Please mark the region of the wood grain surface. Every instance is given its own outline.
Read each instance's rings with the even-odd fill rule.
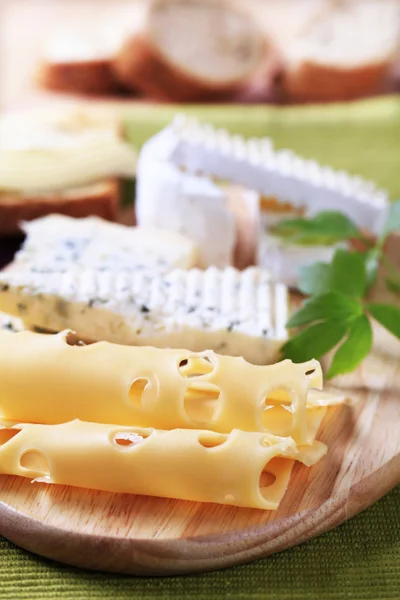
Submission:
[[[330,409],[318,437],[329,445],[329,454],[311,469],[296,463],[285,498],[276,512],[180,501],[151,497],[108,493],[63,486],[31,483],[26,478],[0,476],[0,533],[21,547],[49,558],[86,568],[124,573],[160,575],[195,572],[221,568],[245,562],[283,550],[312,538],[336,526],[369,506],[400,482],[400,402],[398,397],[387,393],[351,393],[352,405]]]

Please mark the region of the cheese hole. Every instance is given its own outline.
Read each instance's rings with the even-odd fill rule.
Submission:
[[[269,391],[267,395],[264,400],[265,407],[266,409],[272,406],[281,405],[292,405],[292,399],[290,394],[287,390],[280,388],[273,390]]]
[[[236,500],[235,496],[232,494],[226,494],[224,498],[224,502],[228,504],[233,504]]]
[[[22,430],[18,429],[1,429],[0,432],[0,446],[5,444],[18,434]]]
[[[226,442],[229,436],[222,434],[215,433],[211,433],[203,434],[199,435],[198,441],[203,447],[208,448],[212,448],[220,446]]]
[[[265,500],[269,500],[268,493],[268,488],[275,483],[277,477],[268,470],[268,463],[262,471],[260,475],[259,482],[259,489],[261,494]]]
[[[50,468],[49,463],[47,459],[41,452],[34,450],[30,450],[23,453],[20,458],[20,466],[26,469],[40,472],[47,475],[50,475]]]
[[[194,421],[200,424],[207,424],[213,420],[219,405],[220,393],[219,387],[208,382],[198,382],[191,384],[190,383],[185,392],[184,399],[184,409],[189,420]]]
[[[138,378],[133,381],[130,387],[129,392],[129,398],[132,404],[137,408],[141,408],[142,404],[142,397],[146,387],[149,383],[149,380],[145,378]]]
[[[113,436],[113,442],[119,446],[131,447],[139,444],[143,442],[150,434],[146,432],[136,433],[138,432],[126,432],[122,431],[117,433]]]
[[[215,367],[208,356],[200,356],[192,355],[179,361],[178,370],[181,376],[185,378],[191,378],[209,374],[212,373]]]

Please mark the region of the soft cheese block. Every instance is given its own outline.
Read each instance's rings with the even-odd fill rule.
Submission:
[[[302,158],[290,150],[275,150],[269,140],[246,140],[240,136],[233,136],[224,130],[218,130],[207,124],[200,124],[194,119],[179,116],[170,126],[175,142],[169,146],[166,157],[170,164],[241,185],[258,192],[265,197],[272,197],[298,208],[304,209],[309,217],[326,210],[339,210],[352,219],[359,227],[376,235],[381,230],[389,208],[388,191],[376,187],[374,183],[327,166],[322,166],[315,161]]]
[[[235,217],[229,208],[229,199],[227,193],[210,180],[193,173],[185,172],[163,159],[167,147],[174,143],[174,134],[168,128],[146,142],[140,154],[137,169],[136,214],[138,225],[143,226],[162,227],[169,230],[184,234],[198,243],[200,248],[200,263],[202,267],[214,266],[223,267],[232,264],[236,235]]]
[[[75,219],[59,215],[50,215],[34,221],[23,223],[22,227],[27,236],[23,246],[16,256],[16,268],[38,273],[57,271],[61,272],[73,268],[77,263],[80,267],[98,270],[119,270],[131,272],[149,270],[155,273],[166,273],[177,267],[186,269],[197,265],[199,260],[198,246],[193,241],[181,234],[171,232],[165,229],[128,227],[118,224],[113,224],[96,217],[88,217],[84,219]]]
[[[164,429],[201,427],[220,432],[229,432],[235,428],[251,431],[263,431],[293,437],[298,444],[312,443],[318,430],[317,421],[324,416],[324,407],[313,406],[312,399],[307,403],[309,388],[322,389],[322,372],[317,360],[297,365],[288,360],[269,366],[255,366],[238,357],[221,356],[209,351],[198,353],[180,350],[125,346],[103,342],[85,345],[71,332],[49,335],[26,331],[13,334],[0,331],[0,418],[5,420],[35,422],[52,424],[68,421],[76,417],[85,421],[129,425],[152,426]],[[307,407],[312,411],[307,421]],[[23,364],[24,377],[19,375]]]
[[[257,257],[257,264],[261,267],[270,271],[272,279],[282,282],[292,288],[298,287],[300,268],[316,261],[330,262],[335,252],[339,245],[314,245],[306,246],[298,244],[292,244],[287,242],[278,236],[274,235],[263,229],[260,233]]]
[[[288,294],[285,285],[271,283],[269,273],[253,267],[240,272],[232,267],[221,270],[212,267],[204,271],[193,269],[187,271],[176,269],[167,274],[155,276],[147,271],[119,272],[72,269],[62,273],[44,273],[28,271],[5,272],[0,275],[0,310],[22,318],[26,324],[54,331],[73,329],[82,338],[93,341],[105,340],[122,344],[177,348],[186,348],[195,352],[210,349],[223,354],[243,357],[250,362],[259,365],[276,362],[280,357],[280,348],[287,338],[286,323],[288,319]]]
[[[114,492],[138,494],[273,510],[277,508],[288,486],[294,458],[300,456],[292,439],[235,430],[228,434],[182,429],[163,431],[153,429],[90,423],[75,420],[68,423],[56,425],[22,424],[0,430],[0,473],[31,478],[37,482],[54,483]]]

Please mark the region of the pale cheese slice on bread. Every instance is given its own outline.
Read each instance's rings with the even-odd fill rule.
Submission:
[[[136,162],[136,152],[123,138],[119,121],[109,116],[100,115],[85,109],[67,109],[69,110],[43,112],[11,113],[0,118],[0,190],[23,192],[24,194],[62,190],[88,184],[111,177],[134,177]]]
[[[221,270],[210,268],[205,271],[194,269],[187,271],[177,269],[168,274],[155,276],[149,271],[119,272],[76,269],[60,273],[17,272],[14,267],[14,272],[3,272],[0,277],[0,310],[19,317],[30,327],[37,327],[52,331],[60,331],[70,327],[82,338],[92,341],[105,340],[122,344],[178,348],[199,351],[211,349],[221,354],[240,356],[255,364],[267,364],[279,361],[281,346],[287,338],[285,326],[288,316],[288,299],[286,287],[280,284],[271,284],[268,272],[253,267],[240,272],[233,268]]]
[[[83,219],[74,219],[59,215],[51,215],[21,225],[27,237],[22,248],[17,254],[14,265],[16,269],[40,273],[66,271],[77,266],[84,268],[102,271],[106,270],[131,272],[149,271],[153,274],[168,272],[175,268],[188,269],[198,265],[199,255],[196,243],[184,236],[164,229],[131,227],[105,221],[96,217],[90,217]]]
[[[211,99],[228,96],[243,88],[265,62],[270,60],[273,54],[254,15],[242,4],[220,0],[154,0],[148,4],[148,9],[142,29],[126,39],[114,62],[114,67],[118,77],[127,87],[140,90],[153,97],[180,102]]]

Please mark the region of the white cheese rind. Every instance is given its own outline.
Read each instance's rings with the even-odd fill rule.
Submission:
[[[271,142],[260,140],[245,140],[239,136],[233,136],[222,130],[218,130],[209,125],[201,125],[194,119],[179,116],[170,126],[171,134],[175,141],[166,150],[166,160],[173,164],[208,176],[221,178],[255,190],[266,197],[274,197],[295,207],[305,208],[309,217],[326,210],[337,210],[347,215],[361,228],[376,234],[381,230],[389,208],[389,201],[387,192],[376,187],[374,183],[341,171],[336,171],[330,167],[322,166],[314,160],[304,159],[289,150],[274,151]]]
[[[243,357],[253,364],[266,364],[278,361],[280,348],[287,338],[285,326],[288,316],[288,299],[286,286],[271,284],[268,272],[253,267],[240,272],[232,268],[221,270],[210,268],[205,271],[194,269],[188,271],[176,270],[166,275],[155,277],[148,273],[99,272],[76,269],[65,273],[2,273],[0,280],[0,309],[20,317],[29,325],[57,331],[69,328],[75,330],[82,337],[93,341],[102,340],[124,344],[188,349],[194,351],[213,350],[221,354]]]
[[[300,269],[316,261],[329,262],[331,261],[335,252],[339,245],[331,246],[309,246],[290,244],[287,243],[279,237],[271,234],[266,231],[262,231],[259,238],[257,262],[258,266],[264,269],[268,269],[274,281],[279,281],[292,288],[298,288]]]
[[[90,217],[83,219],[75,219],[59,215],[51,215],[34,221],[23,223],[23,230],[28,236],[16,259],[16,266],[32,271],[41,272],[64,271],[78,265],[82,268],[98,270],[115,269],[132,272],[143,270],[149,270],[156,274],[168,272],[175,268],[189,268],[197,266],[199,258],[197,245],[185,236],[162,229],[146,228],[134,228],[108,222],[96,217]]]
[[[209,266],[225,267],[232,264],[236,236],[235,219],[228,205],[228,194],[206,178],[185,172],[163,160],[165,145],[174,142],[169,137],[169,130],[165,131],[151,139],[143,148],[138,161],[137,175],[136,213],[138,225],[143,226],[160,227],[186,235],[198,243],[200,248],[200,265],[205,268]]]

